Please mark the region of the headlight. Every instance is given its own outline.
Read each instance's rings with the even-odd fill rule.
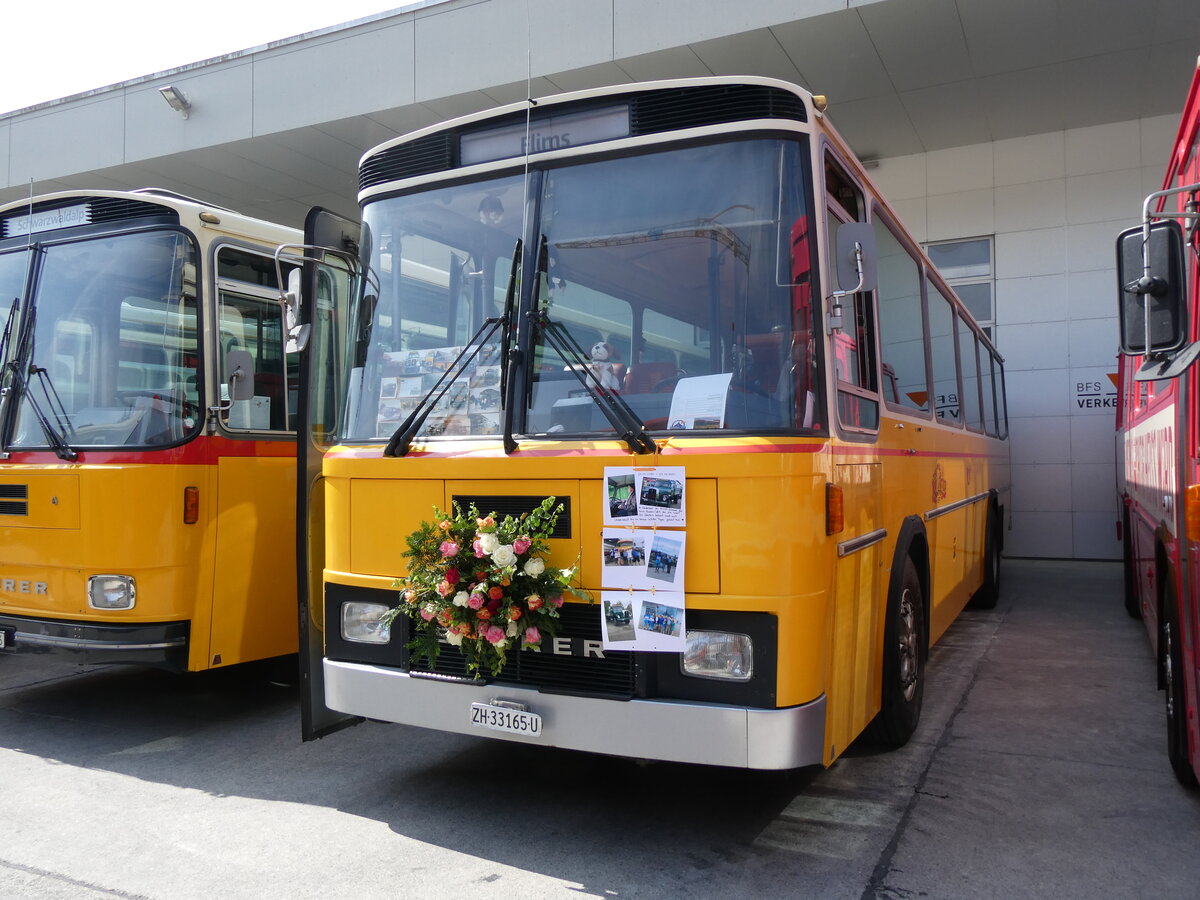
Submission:
[[[133,576],[115,575],[96,575],[89,577],[87,585],[89,606],[99,610],[132,609],[136,602],[136,585]]]
[[[748,635],[724,632],[687,630],[686,647],[681,659],[682,673],[689,676],[744,682],[749,681],[753,673],[753,652],[751,639]]]
[[[347,601],[341,605],[341,632],[344,639],[350,641],[374,644],[387,644],[390,640],[390,625],[381,622],[381,617],[390,609],[387,605],[375,603],[355,601]]]

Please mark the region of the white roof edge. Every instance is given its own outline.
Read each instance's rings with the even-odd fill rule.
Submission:
[[[166,79],[214,64],[234,60],[356,27],[392,17],[416,12],[424,8],[450,2],[452,0],[412,0],[402,6],[361,17],[350,21],[283,38],[260,45],[201,60],[158,72],[136,77],[125,81],[102,86],[7,112],[0,113],[0,121],[111,92],[162,79]]]

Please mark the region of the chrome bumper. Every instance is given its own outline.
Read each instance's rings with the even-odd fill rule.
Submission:
[[[335,711],[385,721],[471,735],[621,756],[755,769],[788,769],[822,763],[825,722],[825,697],[802,706],[771,710],[667,700],[612,700],[541,693],[535,689],[504,685],[479,685],[412,677],[407,673],[379,666],[323,660],[326,705]],[[479,728],[470,724],[470,703],[500,700],[519,703],[542,717],[542,733],[535,738]]]

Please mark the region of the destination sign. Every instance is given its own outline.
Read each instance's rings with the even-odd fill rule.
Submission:
[[[622,106],[536,119],[528,123],[522,123],[462,135],[460,142],[460,157],[462,165],[472,165],[491,161],[558,150],[630,136],[629,107]]]
[[[73,206],[41,211],[21,216],[17,216],[4,220],[4,237],[11,237],[88,224],[90,220],[90,205],[85,203]]]

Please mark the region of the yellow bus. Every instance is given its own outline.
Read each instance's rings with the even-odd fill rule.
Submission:
[[[298,239],[301,232],[160,190],[135,191],[73,191],[37,196],[0,208],[0,491],[0,654],[60,651],[83,663],[122,662],[191,672],[296,652],[294,564],[296,361],[286,354],[275,248]]]
[[[342,309],[317,304],[311,368],[338,381],[321,383],[308,445],[320,458],[305,482],[312,585],[306,595],[311,735],[359,717],[607,754],[758,769],[829,765],[870,725],[883,743],[902,745],[918,725],[928,650],[972,598],[984,608],[996,602],[1009,479],[1003,360],[827,120],[824,99],[785,82],[747,76],[635,84],[543,98],[461,118],[395,139],[366,153],[360,165],[361,283]],[[620,648],[609,632],[630,622],[628,602],[589,603],[567,593],[556,636],[524,651],[512,639],[499,674],[467,667],[454,631],[433,661],[413,644],[417,619],[387,616],[406,577],[406,540],[438,509],[520,514],[549,497],[564,508],[548,541],[550,566],[572,567],[594,600],[616,576],[647,578],[631,625],[679,642]],[[670,529],[670,509],[686,510],[670,542],[616,554],[608,520],[637,507]],[[661,602],[663,582],[681,589],[677,607]]]

